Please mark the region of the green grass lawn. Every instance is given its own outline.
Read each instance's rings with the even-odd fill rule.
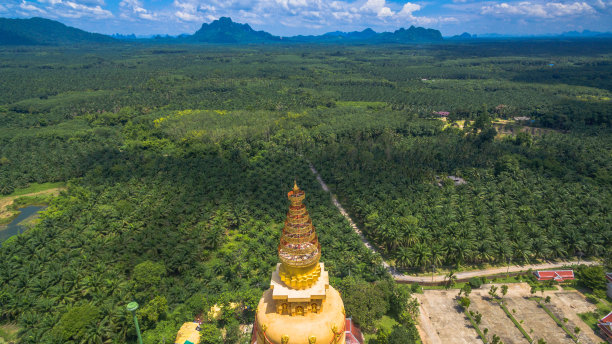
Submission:
[[[36,183],[31,183],[28,187],[16,190],[12,193],[2,197],[13,197],[22,195],[32,193],[43,191],[50,189],[64,187],[66,183],[62,182],[50,182],[48,183],[44,183],[40,184]]]
[[[375,323],[375,327],[379,329],[383,328],[389,331],[390,332],[394,326],[399,324],[396,320],[390,317],[385,315],[377,321]],[[367,343],[371,340],[376,338],[376,334],[372,334],[364,334],[365,340],[366,344]]]
[[[596,297],[591,293],[584,293],[587,297],[591,296],[598,300],[596,304],[595,304],[597,308],[595,312],[579,313],[578,315],[587,325],[595,331],[599,332],[597,325],[598,321],[606,315],[612,311],[612,303],[606,300],[601,299]]]
[[[55,183],[44,183],[40,184],[36,183],[32,183],[26,188],[16,190],[12,193],[1,197],[0,198],[8,197],[12,197],[19,196],[31,193],[43,191],[51,189],[60,188],[66,186],[66,183],[62,182]]]

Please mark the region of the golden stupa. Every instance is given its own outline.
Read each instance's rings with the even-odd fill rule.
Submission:
[[[339,293],[329,285],[328,273],[320,261],[321,249],[314,227],[304,204],[305,193],[294,183],[293,190],[288,193],[290,204],[278,249],[280,262],[272,274],[270,288],[264,292],[257,309],[252,343],[261,344],[345,344],[345,313],[343,303]]]

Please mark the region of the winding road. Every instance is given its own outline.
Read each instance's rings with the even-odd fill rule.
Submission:
[[[525,271],[530,269],[535,270],[550,269],[570,265],[580,264],[591,265],[599,265],[599,262],[593,261],[586,261],[571,261],[551,262],[538,264],[524,265],[514,265],[507,267],[492,268],[481,270],[474,270],[454,273],[458,280],[465,280],[474,277],[486,276]],[[379,254],[374,246],[366,238],[356,224],[351,218],[348,213],[338,201],[336,196],[331,193],[329,188],[323,180],[318,172],[313,165],[309,163],[312,172],[324,191],[330,193],[332,202],[346,219],[354,230],[359,236],[364,245],[375,254]],[[439,275],[417,276],[407,275],[397,271],[395,268],[383,260],[382,265],[393,277],[396,282],[410,283],[414,282],[421,283],[435,283],[444,282],[447,276],[443,275]]]

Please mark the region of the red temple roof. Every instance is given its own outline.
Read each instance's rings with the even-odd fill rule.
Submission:
[[[597,325],[601,330],[602,334],[603,334],[608,337],[608,341],[612,340],[612,312],[610,312],[610,313],[599,321]]]
[[[608,273],[606,273],[606,278],[610,284],[611,282],[612,284],[612,272]]]
[[[364,343],[364,339],[360,329],[354,324],[351,318],[346,318],[345,329],[345,343],[348,344],[362,344]]]
[[[574,280],[574,274],[573,270],[551,270],[547,271],[537,271],[534,273],[538,280],[541,281],[550,280],[554,280],[560,282],[567,280]]]

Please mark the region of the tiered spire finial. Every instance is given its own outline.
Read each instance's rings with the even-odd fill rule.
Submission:
[[[319,262],[321,253],[320,246],[314,227],[305,206],[302,202],[305,197],[305,192],[299,189],[295,180],[293,190],[288,193],[288,197],[290,204],[282,234],[280,241],[278,250],[281,263],[280,274],[282,281],[289,286],[296,289],[303,289],[308,287],[316,282],[321,272]]]

